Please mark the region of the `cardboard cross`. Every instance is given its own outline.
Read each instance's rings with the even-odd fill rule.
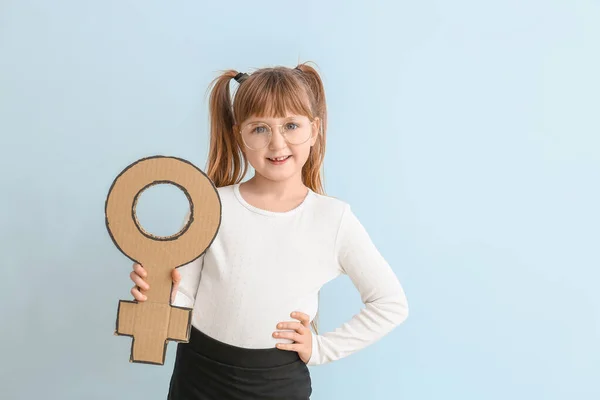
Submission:
[[[171,306],[172,274],[173,269],[191,262],[201,256],[214,240],[221,222],[221,202],[214,184],[203,172],[188,161],[176,157],[154,156],[136,161],[123,170],[117,177],[110,188],[105,205],[106,226],[114,243],[120,251],[133,261],[139,263],[145,268],[150,289],[146,292],[147,300],[143,302],[120,300],[118,308],[115,334],[133,337],[130,361],[162,365],[164,364],[168,341],[185,342],[189,340],[191,321],[191,308]],[[190,217],[180,232],[168,237],[155,236],[145,231],[138,221],[135,210],[138,199],[142,192],[151,186],[162,183],[174,184],[183,191],[190,203]]]

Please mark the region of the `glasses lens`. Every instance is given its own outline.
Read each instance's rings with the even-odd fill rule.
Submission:
[[[263,123],[250,123],[243,128],[241,133],[244,141],[247,146],[253,149],[261,149],[267,146],[270,139],[270,128],[267,124]]]
[[[310,123],[291,122],[287,122],[282,127],[282,131],[285,136],[286,140],[291,144],[302,144],[309,140],[311,134]]]

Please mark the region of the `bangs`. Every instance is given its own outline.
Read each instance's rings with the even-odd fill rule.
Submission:
[[[283,71],[272,69],[252,76],[239,87],[234,100],[234,111],[235,119],[239,123],[253,116],[264,118],[282,118],[290,114],[303,115],[312,120],[314,116],[305,84],[293,72]]]

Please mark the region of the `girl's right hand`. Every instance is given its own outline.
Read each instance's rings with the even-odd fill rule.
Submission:
[[[147,276],[146,270],[138,263],[133,263],[133,270],[130,274],[130,278],[136,285],[131,289],[131,293],[136,300],[140,302],[146,301],[147,297],[144,293],[148,291],[150,288],[149,284],[144,280]],[[181,279],[181,276],[178,269],[174,268],[172,273],[173,285],[171,296],[171,302],[173,302]]]

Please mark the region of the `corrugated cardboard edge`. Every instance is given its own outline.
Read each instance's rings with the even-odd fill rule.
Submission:
[[[149,159],[164,158],[174,159],[188,164],[205,176],[215,192],[219,205],[219,222],[213,236],[206,249],[195,258],[183,264],[176,267],[177,268],[192,262],[203,256],[214,241],[220,229],[222,221],[222,202],[216,186],[206,173],[191,162],[185,159],[173,156],[155,155],[139,159],[130,164],[119,173],[112,182],[106,197],[104,210],[105,216],[105,226],[113,243],[117,249],[129,259],[134,262],[140,262],[126,254],[118,244],[113,236],[109,227],[109,223],[107,214],[108,202],[111,193],[118,179],[128,170],[139,163]],[[127,336],[132,339],[130,353],[130,362],[134,363],[154,365],[164,365],[169,340],[178,343],[188,343],[191,331],[191,323],[193,308],[177,306],[173,306],[170,300],[171,307],[187,310],[190,310],[189,315],[186,333],[187,339],[183,341],[169,338],[166,339],[163,350],[162,363],[157,363],[133,359],[133,343],[135,339],[131,334],[118,333],[118,326],[120,307],[121,303],[124,302],[138,304],[138,300],[119,300],[116,317],[114,334],[120,336]],[[193,221],[194,212],[190,212],[190,220],[186,222],[185,231],[189,226]],[[180,186],[175,185],[185,192],[189,200],[189,198],[186,190]],[[171,286],[171,293],[173,288],[173,283]],[[196,207],[192,203],[191,207]],[[157,180],[156,182],[165,182]],[[180,235],[176,234],[177,238]]]
[[[177,239],[185,234],[191,225],[194,219],[193,218],[195,206],[187,189],[181,185],[173,181],[167,180],[156,180],[141,188],[134,197],[131,207],[131,217],[135,225],[142,235],[150,239],[158,241],[172,241]],[[182,229],[174,234],[169,236],[163,237],[153,235],[145,231],[141,225],[135,213],[135,209],[140,196],[144,191],[151,187],[160,184],[170,184],[176,187],[182,191],[186,197],[190,206],[190,219],[186,221],[186,222]]]

